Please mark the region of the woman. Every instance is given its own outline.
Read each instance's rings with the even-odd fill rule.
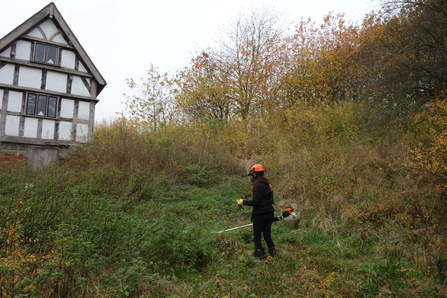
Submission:
[[[274,220],[273,193],[272,185],[268,181],[264,174],[266,169],[260,164],[256,164],[252,166],[248,176],[251,176],[251,180],[253,184],[253,195],[252,200],[243,200],[241,199],[237,200],[238,205],[244,205],[253,206],[252,216],[255,251],[255,257],[259,259],[264,259],[264,249],[262,246],[261,238],[263,236],[268,248],[269,255],[274,257],[275,253],[275,249],[273,241],[271,237],[271,226]]]

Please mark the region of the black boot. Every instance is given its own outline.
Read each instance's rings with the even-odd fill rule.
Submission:
[[[258,259],[262,260],[264,257],[264,248],[260,247],[261,248],[256,248],[255,251],[255,257]]]
[[[275,257],[276,252],[274,247],[272,247],[270,248],[269,246],[268,250],[269,254],[271,257]]]

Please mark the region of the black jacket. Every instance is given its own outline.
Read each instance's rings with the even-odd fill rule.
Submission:
[[[274,212],[274,208],[273,206],[274,202],[273,197],[273,191],[271,186],[268,181],[262,180],[264,181],[258,181],[253,187],[253,196],[252,200],[244,200],[243,203],[244,205],[253,206],[252,214],[261,214],[270,212]]]

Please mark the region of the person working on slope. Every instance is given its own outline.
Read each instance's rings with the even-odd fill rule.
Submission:
[[[237,200],[238,205],[240,206],[244,205],[253,206],[252,216],[255,251],[255,257],[262,260],[264,257],[264,249],[262,246],[261,238],[263,236],[268,248],[269,255],[273,257],[275,256],[275,250],[274,243],[271,236],[271,227],[274,220],[274,209],[273,190],[271,185],[265,176],[265,169],[261,164],[256,164],[251,167],[248,176],[251,176],[251,180],[253,184],[253,195],[252,200],[245,200],[241,199]]]

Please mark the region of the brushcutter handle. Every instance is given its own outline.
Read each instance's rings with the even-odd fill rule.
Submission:
[[[249,211],[244,211],[243,205],[239,205],[239,208],[242,213],[247,214],[252,213]]]

